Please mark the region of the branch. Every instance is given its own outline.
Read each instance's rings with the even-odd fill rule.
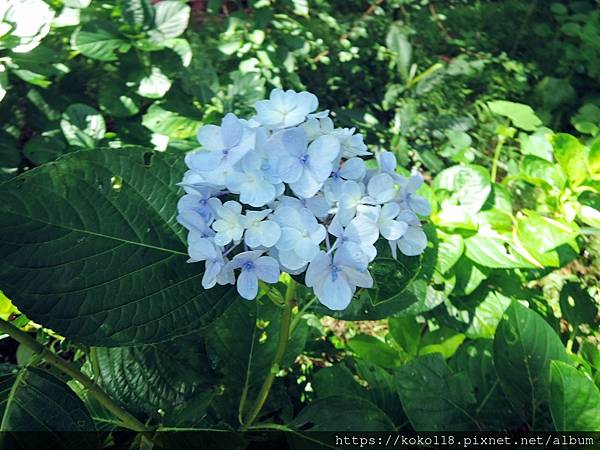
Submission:
[[[81,372],[76,366],[53,353],[26,333],[5,320],[0,319],[0,332],[6,333],[18,342],[32,350],[34,353],[42,358],[49,364],[83,385],[95,399],[116,417],[120,419],[123,426],[131,430],[139,432],[148,432],[152,431],[148,428],[132,415],[123,409],[113,400],[92,380]]]

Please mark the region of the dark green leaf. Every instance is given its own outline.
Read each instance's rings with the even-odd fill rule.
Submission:
[[[547,409],[549,382],[549,365],[552,360],[568,360],[563,344],[550,326],[536,313],[514,301],[506,311],[497,328],[494,341],[494,363],[502,388],[515,410],[532,429],[543,427],[545,419],[542,415]]]
[[[157,414],[159,409],[170,415],[176,406],[189,401],[216,380],[212,377],[209,360],[205,352],[203,341],[192,336],[177,339],[168,343],[136,347],[94,348],[92,354],[93,366],[98,372],[98,382],[111,397],[115,398],[128,410],[135,413]]]
[[[72,339],[94,345],[116,346],[151,343],[190,333],[211,323],[226,309],[234,296],[231,289],[217,287],[205,292],[201,287],[202,266],[188,264],[183,229],[175,220],[176,204],[180,194],[177,185],[185,171],[181,158],[134,149],[116,150],[106,149],[73,153],[14,179],[0,187],[0,228],[5,238],[0,245],[0,282],[3,290],[28,317]]]
[[[5,365],[0,365],[0,414],[2,418],[0,428],[1,432],[22,432],[20,433],[3,433],[3,438],[10,441],[11,437],[28,445],[21,448],[39,448],[49,446],[62,449],[100,448],[97,436],[93,433],[94,425],[90,416],[83,403],[67,385],[47,372],[38,369]],[[67,437],[66,432],[78,432]],[[42,435],[31,432],[44,432]],[[5,440],[2,444],[9,446]]]
[[[560,295],[560,308],[563,316],[574,328],[581,324],[593,324],[598,313],[598,308],[588,292],[577,283],[571,282],[567,282],[562,288]]]
[[[497,431],[501,429],[519,426],[520,421],[502,391],[493,363],[493,341],[489,339],[480,339],[476,341],[463,344],[449,362],[450,367],[455,371],[467,374],[473,386],[473,390],[476,400],[475,404],[471,406],[470,410],[483,429]]]
[[[575,431],[579,432],[592,431],[600,431],[600,390],[587,376],[573,367],[561,361],[552,361],[550,365],[550,408],[554,424],[557,431]]]
[[[311,431],[390,431],[395,430],[394,424],[384,412],[370,401],[363,398],[347,395],[334,395],[314,401],[302,410],[290,425],[294,427],[307,427]]]
[[[153,27],[155,11],[149,0],[121,0],[121,6],[123,17],[127,23],[134,31],[138,32]]]
[[[74,32],[71,39],[71,45],[82,54],[91,58],[103,61],[113,61],[117,60],[116,51],[126,43],[118,30],[113,23],[101,20],[95,20],[85,24]]]
[[[98,94],[99,95],[98,99],[100,108],[106,113],[116,117],[127,117],[135,115],[139,112],[139,107],[133,95],[129,93],[124,89],[119,87],[114,80],[101,88]]]
[[[24,155],[31,161],[38,165],[54,160],[69,150],[61,132],[59,129],[44,132],[40,135],[34,137],[27,142],[23,150]]]
[[[418,354],[418,348],[419,350],[423,324],[418,323],[414,317],[410,316],[404,317],[393,317],[388,319],[389,333],[397,344],[406,352],[410,355],[415,356]]]
[[[60,125],[66,140],[70,145],[87,148],[94,148],[99,140],[103,138],[106,131],[106,127],[104,119],[100,113],[93,108],[83,104],[71,104],[63,114]]]
[[[396,384],[403,408],[413,427],[417,431],[458,431],[478,429],[479,425],[469,412],[476,401],[471,383],[467,375],[463,372],[453,373],[449,368],[441,354],[435,353],[418,357],[396,371]]]
[[[384,368],[390,369],[400,366],[402,360],[399,352],[381,340],[373,336],[361,334],[354,337],[348,343],[349,348],[360,358]]]
[[[249,302],[240,300],[233,305],[212,327],[206,338],[208,353],[214,366],[221,372],[238,400],[246,389],[246,409],[251,406],[264,379],[271,370],[278,370],[289,367],[304,348],[307,332],[306,323],[302,320],[287,344],[285,352],[279,368],[272,369],[272,365],[279,338],[282,309],[276,307],[269,301],[265,299],[264,303],[260,301]]]

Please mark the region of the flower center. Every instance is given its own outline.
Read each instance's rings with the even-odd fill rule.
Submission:
[[[246,261],[242,266],[242,270],[254,270],[255,266],[255,265],[253,261]]]
[[[301,157],[300,156],[300,161],[303,165],[307,165],[309,160],[309,156],[310,155],[306,154]]]
[[[338,277],[341,270],[339,267],[331,263],[330,268],[332,280],[333,281],[335,281]]]

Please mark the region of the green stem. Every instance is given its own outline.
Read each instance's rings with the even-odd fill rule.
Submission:
[[[241,429],[243,431],[247,431],[254,422],[258,416],[267,399],[276,375],[280,369],[280,365],[290,336],[290,328],[292,312],[292,304],[295,297],[296,287],[296,283],[290,276],[285,297],[285,303],[281,319],[279,338],[274,358],[269,372],[262,385],[257,398],[249,413]]]
[[[290,328],[290,334],[293,334],[294,331],[297,326],[305,313],[312,305],[316,301],[316,297],[314,297],[310,300],[309,300],[293,319]]]
[[[505,140],[503,136],[499,136],[495,149],[493,160],[491,172],[491,178],[492,182],[496,182],[497,169],[500,155],[501,151],[504,141]]]
[[[49,364],[83,385],[94,398],[116,417],[121,421],[123,426],[131,430],[141,432],[150,432],[151,430],[139,421],[132,415],[123,409],[117,404],[101,389],[92,380],[82,373],[71,363],[61,358],[57,355],[53,353],[29,335],[3,319],[0,319],[0,332],[6,333],[18,342],[32,350],[34,353],[42,358]]]

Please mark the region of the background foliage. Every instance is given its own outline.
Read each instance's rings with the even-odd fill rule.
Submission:
[[[154,429],[239,429],[268,372],[278,372],[257,426],[301,430],[600,430],[599,238],[600,218],[600,11],[598,1],[523,2],[396,0],[379,1],[265,0],[244,1],[23,0],[0,4],[0,226],[2,317],[33,334],[52,351],[73,362],[127,410]],[[431,244],[423,256],[392,260],[382,247],[372,270],[377,286],[359,292],[348,310],[334,314],[317,305],[309,289],[298,288],[290,338],[280,364],[271,368],[277,345],[284,284],[247,304],[228,288],[202,291],[198,267],[187,264],[183,231],[174,219],[185,152],[194,148],[198,126],[218,122],[225,112],[251,113],[251,105],[273,87],[312,91],[343,126],[359,128],[372,150],[392,150],[403,165],[421,168],[431,183],[422,190],[434,207],[427,229]],[[77,383],[49,369],[24,347],[4,338],[0,386],[2,429],[112,430],[124,425]]]

